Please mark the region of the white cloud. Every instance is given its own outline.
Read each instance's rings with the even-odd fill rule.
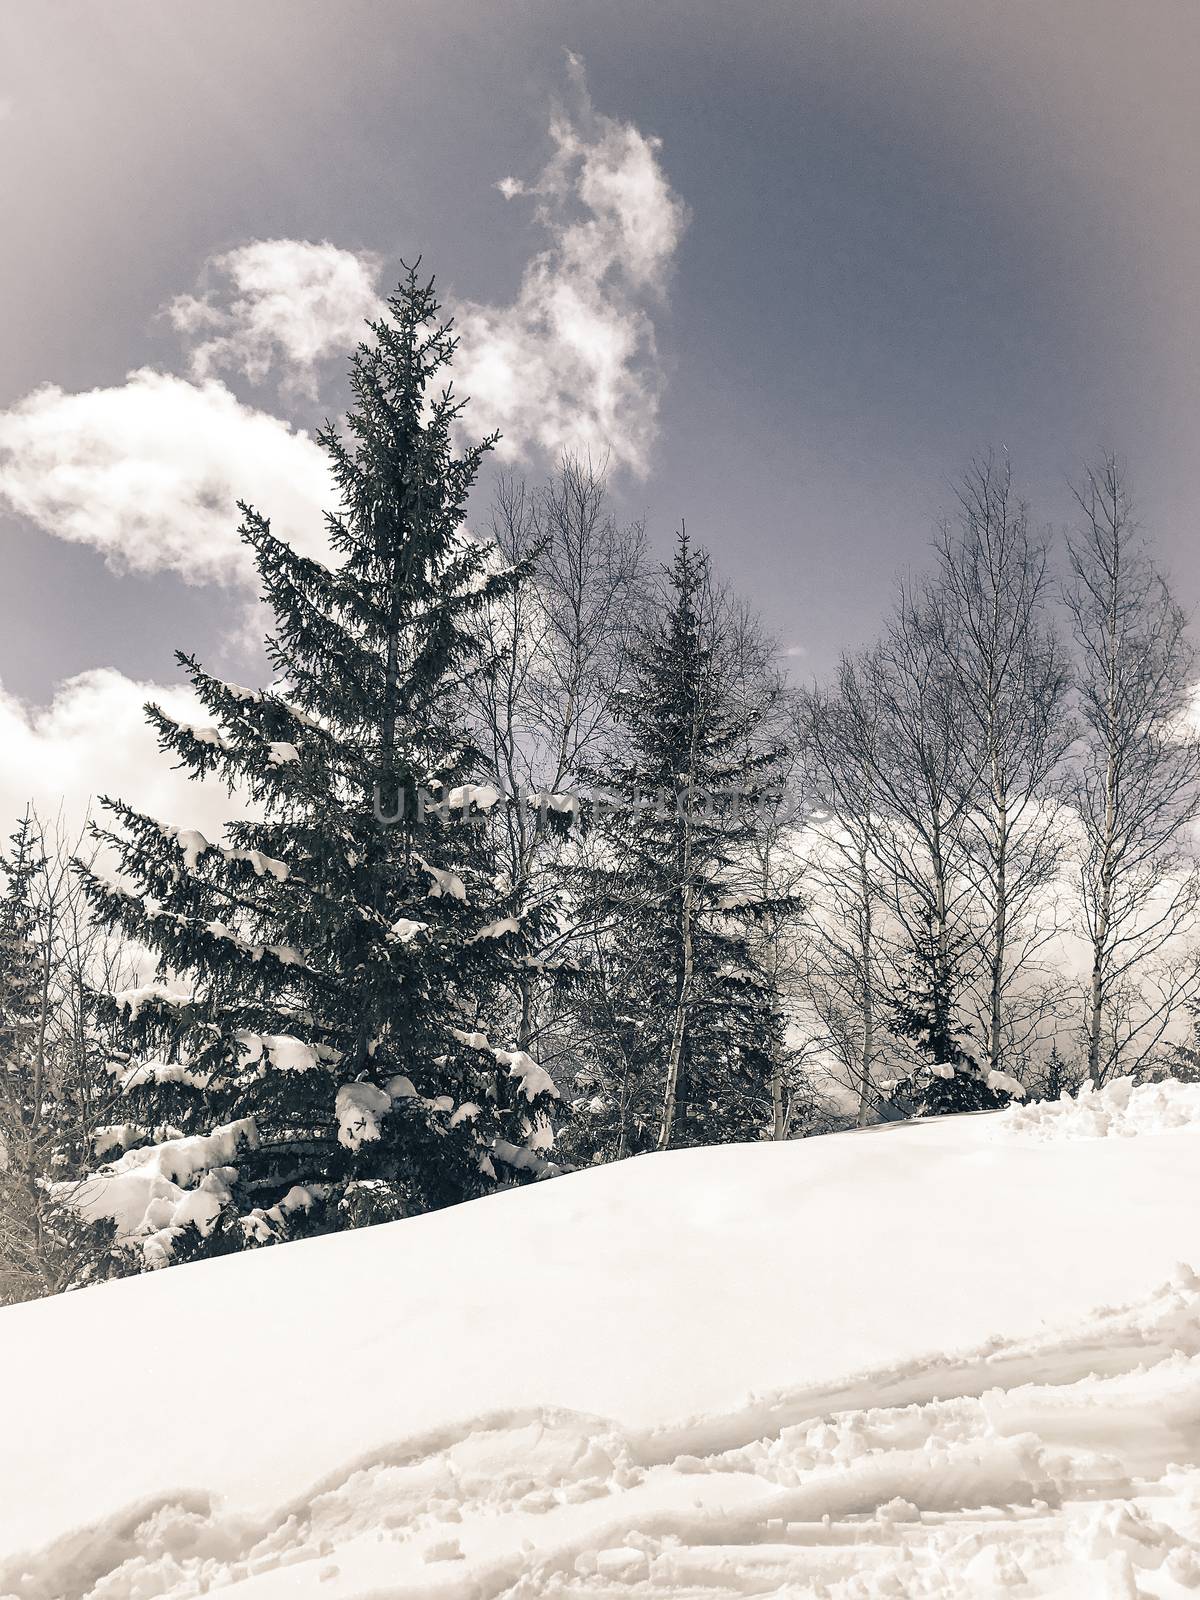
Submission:
[[[190,688],[138,682],[113,669],[94,669],[60,683],[49,706],[33,710],[0,687],[0,837],[8,834],[10,824],[31,800],[45,821],[52,821],[61,811],[68,832],[78,830],[94,797],[103,794],[122,799],[156,817],[218,836],[224,821],[245,811],[217,782],[194,783],[158,748],[155,734],[145,721],[143,703],[152,699],[171,715],[192,722],[208,721]]]
[[[456,389],[471,400],[465,423],[471,435],[501,430],[501,453],[514,457],[587,448],[644,474],[656,431],[661,380],[652,311],[661,305],[688,213],[663,172],[659,141],[592,108],[579,58],[568,58],[576,111],[555,110],[549,126],[554,153],[538,177],[530,184],[508,176],[497,185],[507,199],[530,198],[547,243],[526,265],[515,301],[508,305],[464,301],[448,304],[461,339],[454,373]],[[284,392],[316,396],[320,364],[355,347],[365,319],[382,314],[379,258],[324,242],[277,239],[253,242],[210,260],[205,271],[216,283],[200,294],[179,296],[166,307],[172,323],[192,341],[191,374],[201,380],[218,371],[238,372],[258,383],[278,369]]]
[[[115,570],[175,571],[191,582],[254,582],[251,561],[237,534],[237,499],[245,499],[272,519],[273,529],[304,552],[319,555],[326,549],[322,509],[332,498],[326,455],[304,431],[294,431],[281,419],[244,405],[218,380],[196,383],[145,368],[130,374],[123,385],[71,394],[47,384],[0,414],[0,502],[56,537],[94,547]]]
[[[116,571],[176,572],[189,581],[255,585],[252,562],[237,536],[236,500],[245,498],[271,519],[275,530],[304,553],[327,554],[323,511],[334,500],[326,456],[309,434],[239,400],[214,373],[229,369],[258,381],[277,368],[285,391],[314,393],[320,362],[354,348],[366,317],[381,313],[378,258],[323,243],[278,239],[253,242],[210,260],[206,292],[172,300],[167,315],[192,341],[191,380],[144,367],[116,386],[72,394],[47,384],[0,413],[0,503],[56,537],[95,548]],[[508,306],[465,302],[455,308],[461,341],[455,376],[458,391],[472,397],[467,424],[473,436],[499,427],[508,456],[586,448],[642,474],[649,468],[661,385],[651,308],[661,304],[687,213],[661,169],[658,141],[591,108],[578,59],[570,58],[577,112],[555,112],[550,129],[555,153],[534,183],[508,179],[499,186],[508,197],[531,196],[549,243],[527,264],[516,299]]]
[[[650,306],[661,304],[687,217],[686,206],[673,192],[660,161],[660,142],[631,125],[595,112],[588,97],[581,62],[572,55],[569,68],[579,108],[574,117],[557,110],[549,126],[555,152],[535,183],[506,178],[498,186],[507,199],[531,195],[549,242],[526,266],[516,299],[507,307],[467,302],[454,307],[461,342],[455,372],[456,389],[471,400],[466,417],[472,434],[501,429],[507,455],[526,455],[534,446],[554,455],[565,449],[592,448],[642,475],[656,431],[661,378]]]
[[[316,398],[318,365],[332,356],[346,356],[364,336],[363,321],[380,316],[384,308],[376,285],[381,262],[374,255],[346,250],[327,242],[276,239],[255,241],[209,260],[205,270],[219,285],[198,296],[182,295],[171,301],[165,312],[179,332],[198,341],[190,352],[192,376],[202,380],[219,371],[239,372],[258,384],[278,365],[284,390]]]

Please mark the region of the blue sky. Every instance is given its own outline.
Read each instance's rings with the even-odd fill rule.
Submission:
[[[1200,598],[1192,472],[1200,410],[1194,289],[1200,267],[1199,13],[1191,0],[816,0],[787,4],[755,0],[444,0],[422,3],[209,0],[202,9],[129,0],[0,6],[0,173],[8,243],[0,258],[4,361],[0,369],[0,676],[7,719],[36,750],[79,674],[170,684],[176,645],[232,675],[257,672],[254,616],[221,527],[226,499],[246,493],[302,537],[319,490],[301,431],[340,405],[339,354],[355,315],[396,276],[400,257],[422,253],[464,322],[464,358],[480,421],[501,426],[519,463],[536,476],[563,439],[613,454],[613,491],[663,549],[680,517],[765,617],[800,673],[819,672],[872,633],[898,568],[918,562],[952,479],[975,451],[1006,448],[1038,521],[1060,527],[1071,514],[1067,479],[1103,447],[1124,453],[1140,510],[1188,605]]]

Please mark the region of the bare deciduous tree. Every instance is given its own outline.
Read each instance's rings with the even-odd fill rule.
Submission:
[[[854,663],[844,661],[834,690],[803,695],[797,707],[795,743],[805,754],[816,807],[807,820],[805,929],[797,950],[800,997],[815,1019],[817,1035],[840,1083],[855,1096],[857,1124],[869,1123],[877,1108],[879,1067],[891,1049],[879,1004],[893,986],[893,953],[884,923],[884,899],[880,883],[881,849],[876,771],[880,758],[882,706],[878,679],[858,673]]]
[[[1079,653],[1078,696],[1082,735],[1074,769],[1072,795],[1082,837],[1077,879],[1082,917],[1091,959],[1083,1028],[1090,1079],[1098,1086],[1116,1071],[1135,1071],[1158,1045],[1174,1010],[1196,992],[1200,968],[1180,944],[1194,930],[1200,910],[1200,884],[1187,838],[1200,811],[1200,741],[1189,715],[1197,655],[1187,635],[1187,619],[1152,560],[1135,523],[1121,465],[1111,455],[1087,474],[1076,494],[1081,520],[1069,543],[1072,583],[1065,597]]]
[[[838,688],[845,704],[847,736],[858,740],[852,755],[871,776],[873,836],[880,894],[903,949],[887,1004],[893,1031],[917,1046],[916,1059],[931,1064],[938,1078],[952,1082],[957,1069],[966,995],[971,975],[964,958],[971,948],[974,894],[969,867],[970,812],[977,779],[962,739],[963,717],[958,678],[947,657],[958,646],[930,586],[905,583],[878,646],[842,663]]]
[[[546,484],[533,488],[511,472],[497,482],[489,531],[503,560],[513,565],[529,563],[530,578],[488,608],[484,621],[491,669],[477,680],[477,704],[486,756],[499,785],[514,801],[498,812],[501,854],[510,880],[532,908],[548,902],[552,888],[546,877],[556,858],[555,840],[545,826],[547,799],[577,782],[581,769],[598,753],[609,724],[613,696],[620,685],[627,640],[642,601],[648,571],[642,525],[620,526],[610,508],[604,470],[583,457],[564,456]],[[531,1048],[550,1019],[538,1015],[539,987],[535,967],[521,980],[515,1034],[520,1049]],[[552,959],[572,937],[572,929],[556,925],[539,956]],[[543,1040],[538,1047],[553,1055],[553,1040]]]
[[[1052,886],[1063,842],[1059,778],[1073,732],[1067,710],[1070,666],[1046,613],[1052,585],[1045,542],[1031,535],[1027,508],[1014,494],[1008,462],[984,458],[972,464],[959,485],[959,516],[941,528],[936,544],[938,567],[931,612],[944,637],[946,664],[953,675],[963,757],[959,768],[966,801],[965,869],[971,881],[978,964],[979,1026],[986,1066],[994,1073],[1016,1064],[1061,988],[1050,984],[1043,956],[1057,929]]]
[[[730,703],[743,711],[747,738],[742,754],[748,769],[768,750],[774,757],[774,782],[759,798],[757,827],[747,836],[744,860],[739,863],[737,886],[762,909],[753,930],[759,964],[778,996],[793,999],[797,947],[805,914],[805,865],[798,836],[797,816],[800,809],[802,752],[797,738],[797,700],[776,664],[778,648],[756,613],[730,593],[721,596],[720,608],[724,613],[724,663]],[[777,1142],[790,1138],[800,1117],[810,1115],[817,1101],[806,1063],[814,1051],[814,1040],[789,1038],[787,1048],[781,1052],[770,1085],[772,1107],[770,1137]]]
[[[7,892],[0,904],[0,1304],[58,1291],[74,1282],[89,1260],[85,1233],[69,1223],[54,1195],[65,1193],[97,1146],[117,1098],[117,1084],[107,1069],[114,1056],[114,1038],[97,1020],[89,998],[94,988],[120,988],[130,978],[133,963],[91,920],[81,886],[70,865],[80,842],[70,845],[60,824],[48,830],[30,809],[13,837],[13,847],[3,865]]]

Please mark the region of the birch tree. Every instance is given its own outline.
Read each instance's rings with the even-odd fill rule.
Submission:
[[[881,761],[883,701],[880,680],[845,660],[833,689],[805,694],[797,705],[796,742],[806,755],[814,807],[806,820],[804,933],[798,944],[799,990],[815,1021],[817,1035],[838,1080],[855,1098],[857,1124],[870,1123],[878,1107],[880,1067],[893,1049],[881,1012],[895,984],[894,943],[886,928],[877,772]]]
[[[963,756],[958,769],[965,803],[963,866],[971,885],[978,965],[978,1016],[983,1062],[992,1074],[1014,1065],[1034,1037],[1053,997],[1043,957],[1058,929],[1052,888],[1063,842],[1059,779],[1072,734],[1067,709],[1070,665],[1047,614],[1052,582],[1045,542],[1031,533],[1027,508],[1014,493],[1009,464],[985,458],[973,463],[958,487],[958,519],[942,527],[936,543],[938,566],[930,613],[944,640],[945,661],[952,676]]]
[[[1200,809],[1200,744],[1190,712],[1197,665],[1185,615],[1156,566],[1135,520],[1122,466],[1111,454],[1087,473],[1075,493],[1080,517],[1068,544],[1072,579],[1066,598],[1078,654],[1078,711],[1082,732],[1072,774],[1072,797],[1080,832],[1077,891],[1090,964],[1082,1028],[1089,1077],[1095,1085],[1143,1065],[1163,1038],[1174,1012],[1197,991],[1197,962],[1186,942],[1195,931],[1200,895],[1190,833]]]
[[[128,981],[132,968],[128,957],[91,924],[81,887],[70,866],[75,849],[59,825],[45,826],[31,809],[19,822],[0,865],[5,890],[0,898],[0,1305],[62,1290],[86,1275],[92,1253],[92,1236],[61,1204],[96,1149],[119,1142],[122,1131],[109,1125],[119,1093],[109,1069],[116,1051],[113,1031],[102,1026],[89,999],[93,985]]]
[[[529,581],[491,600],[481,620],[489,667],[474,683],[481,741],[496,782],[514,801],[496,813],[497,847],[515,895],[524,906],[555,904],[560,912],[561,833],[547,824],[560,814],[556,797],[577,789],[582,768],[596,758],[612,723],[613,698],[620,688],[629,636],[646,597],[647,571],[644,529],[640,523],[620,524],[612,512],[604,471],[585,457],[564,456],[547,482],[535,487],[511,472],[497,480],[489,532],[504,562],[530,571]],[[547,934],[537,960],[519,974],[514,1033],[522,1050],[537,1045],[549,1065],[563,1052],[561,996],[552,984],[557,962],[581,934],[573,918],[559,914],[547,919]]]
[[[874,838],[885,905],[903,943],[887,1005],[891,1034],[908,1042],[912,1059],[911,1086],[926,1109],[945,1110],[998,1102],[981,1077],[967,1037],[965,1003],[971,983],[973,889],[968,868],[969,815],[977,778],[962,738],[963,719],[959,679],[947,657],[957,646],[952,626],[930,585],[904,583],[879,645],[842,665],[841,684],[851,730],[876,729],[872,742],[857,752],[871,776],[878,822]]]
[[[735,870],[735,881],[758,911],[751,930],[759,964],[793,1025],[797,998],[797,953],[807,900],[806,871],[799,821],[802,806],[804,751],[797,734],[796,697],[776,663],[778,648],[755,612],[735,595],[722,596],[726,620],[729,698],[743,713],[744,758],[748,766],[767,753],[773,761],[773,781],[760,792],[756,825],[747,836],[744,858]],[[800,1122],[814,1113],[818,1101],[806,1062],[815,1054],[815,1040],[793,1036],[795,1026],[778,1052],[770,1084],[771,1104],[770,1138],[777,1142],[789,1139]]]

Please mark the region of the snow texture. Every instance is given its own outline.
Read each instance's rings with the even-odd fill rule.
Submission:
[[[392,1097],[387,1091],[367,1082],[353,1082],[339,1086],[335,1099],[335,1112],[338,1123],[338,1138],[343,1147],[356,1151],[364,1143],[381,1138],[380,1120],[392,1106]]]
[[[416,857],[418,863],[431,879],[431,884],[427,894],[427,898],[439,898],[446,896],[462,901],[466,901],[466,890],[462,879],[456,874],[450,871],[436,868],[420,857]]]
[[[987,1087],[995,1092],[1006,1094],[1019,1101],[1024,1100],[1026,1096],[1025,1087],[1017,1079],[1006,1073],[993,1069],[988,1071],[986,1077]]]
[[[491,810],[501,799],[500,791],[494,786],[489,784],[467,784],[453,787],[447,795],[442,807],[434,808],[447,814],[452,811],[468,809],[472,806],[481,811]]]
[[[175,721],[175,725],[181,732],[189,736],[198,743],[210,745],[221,750],[229,750],[231,746],[230,742],[218,727],[212,726],[197,726],[180,721]],[[168,722],[175,720],[167,717]]]
[[[473,935],[472,942],[490,939],[496,939],[509,934],[517,934],[520,930],[518,919],[511,915],[504,917],[484,925]]]
[[[282,1072],[306,1072],[314,1070],[324,1061],[340,1060],[340,1054],[329,1047],[315,1047],[289,1034],[265,1035],[247,1031],[238,1031],[236,1038],[245,1065],[264,1069],[268,1066]]]
[[[130,1020],[136,1022],[144,1005],[151,1002],[179,1007],[188,1003],[189,997],[160,982],[152,981],[147,984],[111,993],[111,998],[117,1008],[126,1012]]]
[[[268,1243],[279,1236],[288,1216],[298,1211],[307,1211],[317,1202],[328,1197],[331,1192],[330,1186],[315,1184],[307,1186],[295,1185],[274,1205],[268,1208],[255,1208],[247,1216],[240,1218],[240,1224],[248,1237],[258,1243]]]
[[[1098,1138],[1164,1132],[1173,1128],[1200,1128],[1200,1084],[1182,1084],[1174,1081],[1136,1086],[1132,1078],[1115,1079],[1098,1092],[1087,1082],[1074,1098],[1065,1093],[1058,1101],[1010,1108],[996,1129],[1003,1138],[1046,1140]]]
[[[267,873],[281,882],[289,876],[289,865],[257,850],[228,848],[212,842],[197,829],[183,829],[170,825],[164,825],[161,830],[164,836],[177,845],[184,857],[185,868],[189,874],[195,874],[200,860],[205,854],[218,854],[225,862],[243,861],[251,865],[256,875],[260,877]]]
[[[131,1066],[122,1062],[110,1061],[107,1065],[108,1072],[117,1079],[122,1091],[153,1084],[177,1083],[196,1088],[205,1088],[210,1080],[210,1073],[195,1070],[184,1063],[163,1061],[156,1058]]]
[[[1200,1251],[1200,1118],[1195,1087],[1118,1085],[1065,1102],[883,1127],[790,1144],[723,1147],[646,1156],[387,1226],[223,1258],[0,1311],[6,1371],[48,1377],[7,1385],[0,1448],[0,1591],[31,1600],[169,1600],[196,1593],[259,1600],[305,1595],[423,1600],[1001,1600],[1184,1600],[1200,1591]]]
[[[508,1067],[508,1076],[516,1081],[528,1101],[543,1093],[555,1099],[559,1098],[558,1091],[548,1073],[524,1050],[509,1050],[493,1046],[485,1034],[474,1031],[467,1031],[451,1028],[450,1033],[465,1046],[487,1052],[501,1065]]]
[[[243,1146],[255,1147],[258,1135],[253,1119],[244,1118],[213,1130],[211,1134],[176,1138],[130,1150],[80,1183],[55,1186],[62,1199],[87,1220],[109,1219],[116,1224],[118,1242],[141,1251],[148,1266],[161,1267],[170,1261],[173,1242],[191,1222],[204,1234],[210,1232],[225,1205],[230,1202],[230,1168]]]

